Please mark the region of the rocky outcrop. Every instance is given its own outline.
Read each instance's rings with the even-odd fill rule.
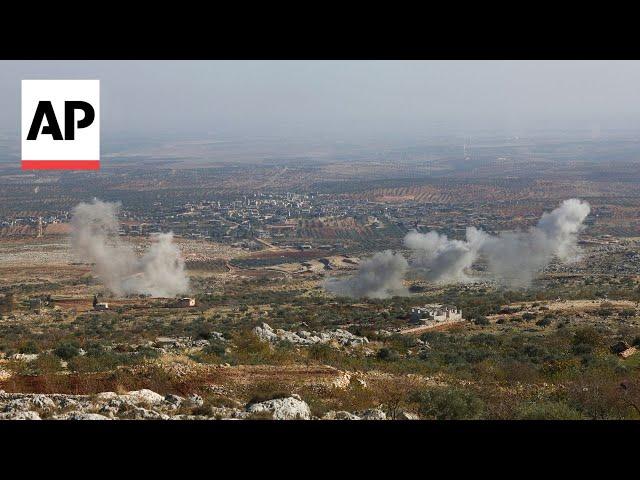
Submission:
[[[166,420],[170,418],[169,414],[184,405],[193,407],[204,405],[204,400],[200,396],[193,394],[187,399],[174,395],[163,396],[148,389],[143,389],[120,394],[113,392],[103,392],[95,395],[35,394],[7,393],[0,391],[0,419],[40,419],[44,413],[47,418],[55,420],[98,420],[113,419]]]
[[[252,330],[259,339],[272,343],[277,343],[283,341],[287,341],[297,345],[312,345],[320,343],[328,343],[335,342],[343,346],[351,346],[362,345],[368,343],[368,338],[356,336],[345,330],[340,329],[330,332],[312,332],[303,330],[296,333],[280,329],[274,329],[266,323],[262,323],[262,325],[256,327]]]
[[[397,416],[397,420],[419,420],[419,416],[417,414],[409,412],[403,411],[401,411]]]
[[[243,407],[241,405],[218,407],[208,404],[201,396],[194,393],[185,397],[172,394],[163,396],[146,388],[121,394],[114,392],[104,392],[94,395],[38,394],[6,393],[0,390],[0,420],[37,420],[41,419],[62,420],[173,420],[237,419],[311,420],[312,416],[309,406],[301,397],[295,394],[282,398],[275,398],[260,402],[251,403]],[[386,414],[378,408],[354,413],[343,411],[330,411],[321,418],[324,420],[386,420]],[[416,415],[402,411],[398,419],[417,419]]]
[[[52,419],[59,420],[110,420],[110,418],[103,415],[98,414],[94,413],[87,413],[79,411],[73,411],[65,414],[57,415],[53,416]]]
[[[361,416],[362,421],[363,420],[386,420],[386,415],[382,410],[378,409],[371,409],[364,411]]]
[[[360,420],[361,418],[354,414],[346,411],[329,411],[321,418],[324,420]]]
[[[149,346],[161,349],[165,351],[189,349],[201,349],[210,345],[211,341],[228,342],[220,332],[210,332],[208,335],[210,340],[204,339],[193,339],[190,337],[157,337],[155,341],[146,346]]]
[[[122,398],[126,401],[130,401],[136,405],[142,403],[150,405],[156,405],[160,404],[165,401],[165,397],[157,393],[147,389],[144,389],[136,391],[131,391],[124,395],[120,396]]]
[[[273,420],[308,420],[312,417],[309,407],[306,402],[302,401],[300,397],[295,394],[289,397],[269,400],[263,402],[250,404],[246,407],[247,412],[252,414],[271,413]]]
[[[41,420],[41,418],[37,412],[33,411],[15,411],[9,412],[0,413],[0,420]]]

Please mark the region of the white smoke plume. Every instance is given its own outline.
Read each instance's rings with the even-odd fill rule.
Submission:
[[[325,281],[324,286],[326,290],[337,295],[357,298],[364,297],[378,299],[388,298],[394,296],[407,295],[408,291],[403,284],[403,280],[408,268],[407,260],[400,254],[387,250],[375,254],[369,259],[362,262],[359,267],[358,271],[354,276],[344,279],[330,278]]]
[[[325,283],[325,288],[332,293],[353,297],[386,298],[395,295],[407,295],[408,291],[403,285],[404,276],[408,271],[431,282],[444,284],[473,281],[470,271],[473,264],[481,257],[486,260],[489,272],[493,279],[509,287],[525,287],[555,258],[563,262],[568,262],[576,258],[579,252],[577,245],[577,235],[583,227],[583,223],[590,212],[589,204],[577,199],[568,199],[551,212],[543,214],[537,225],[521,232],[502,232],[497,235],[491,235],[474,227],[467,227],[465,240],[449,239],[446,235],[433,231],[423,234],[416,231],[409,232],[405,237],[404,244],[412,252],[409,264],[401,254],[395,254],[388,250],[377,254],[361,264],[356,275],[345,279],[330,278]]]
[[[433,231],[426,234],[411,231],[405,238],[405,245],[412,250],[411,268],[424,278],[437,283],[452,283],[471,280],[467,272],[480,255],[486,259],[489,271],[494,279],[509,286],[518,287],[527,286],[539,272],[551,262],[554,257],[565,263],[577,257],[577,234],[583,227],[583,223],[590,211],[588,203],[575,199],[564,200],[561,206],[549,213],[544,213],[537,225],[521,232],[502,232],[497,235],[490,235],[473,227],[467,228],[466,241],[452,240]]]
[[[188,291],[189,285],[181,253],[173,241],[173,233],[153,235],[152,244],[142,257],[137,256],[132,245],[122,241],[118,234],[118,216],[120,203],[105,202],[95,199],[90,203],[80,203],[73,209],[71,222],[72,228],[71,240],[75,252],[84,260],[95,264],[95,270],[107,288],[116,295],[135,294],[145,294],[161,297],[169,297]]]
[[[466,273],[477,258],[479,248],[487,235],[471,226],[467,231],[467,241],[455,240],[450,240],[446,235],[431,231],[425,234],[421,234],[416,231],[409,232],[405,237],[404,242],[405,246],[412,250],[412,257],[411,268],[418,275],[432,282],[447,283],[465,282],[471,280]]]

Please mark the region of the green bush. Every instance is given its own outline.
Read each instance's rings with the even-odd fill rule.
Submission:
[[[410,399],[417,404],[417,409],[420,417],[425,419],[448,420],[475,419],[481,418],[484,412],[485,408],[484,402],[478,397],[472,393],[458,388],[435,388],[415,392]]]
[[[377,358],[381,360],[388,361],[395,361],[399,359],[400,358],[400,354],[395,350],[388,348],[384,347],[379,350],[377,354]]]
[[[536,325],[544,328],[545,327],[549,326],[552,322],[552,321],[551,317],[547,316],[544,317],[536,322]]]
[[[579,420],[583,418],[579,412],[563,402],[543,401],[544,402],[527,403],[521,405],[516,414],[517,418],[525,420]]]
[[[592,347],[597,347],[602,345],[604,340],[602,335],[594,328],[590,326],[585,326],[575,330],[574,336],[572,341],[573,345],[582,345],[580,344],[588,345]]]
[[[75,356],[79,355],[79,347],[77,343],[73,342],[63,342],[58,345],[54,350],[55,355],[64,360],[69,360]]]
[[[221,357],[225,355],[226,351],[226,344],[219,340],[211,340],[209,345],[203,349],[203,353],[210,355],[215,355]]]
[[[26,354],[35,354],[39,353],[39,349],[35,342],[32,340],[30,340],[19,347],[19,353]]]
[[[41,354],[37,359],[32,362],[29,367],[33,369],[33,373],[41,375],[54,373],[58,372],[61,368],[60,359],[54,355],[48,354]]]

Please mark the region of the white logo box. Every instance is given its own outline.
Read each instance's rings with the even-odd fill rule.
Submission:
[[[22,169],[31,170],[93,170],[100,168],[100,89],[99,80],[22,80],[22,110],[21,127]],[[84,114],[83,110],[74,110],[74,139],[55,140],[51,134],[42,133],[42,129],[48,126],[47,116],[43,119],[35,140],[27,140],[40,101],[50,101],[59,127],[65,137],[65,102],[76,101],[88,102],[93,108],[95,117],[91,124],[83,128],[77,128],[78,121],[82,121]]]

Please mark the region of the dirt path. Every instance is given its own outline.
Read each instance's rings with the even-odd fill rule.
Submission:
[[[424,325],[412,328],[401,330],[400,333],[403,334],[417,335],[430,330],[444,330],[454,326],[463,324],[466,320],[455,320],[457,321],[444,322],[436,323],[428,325]]]

